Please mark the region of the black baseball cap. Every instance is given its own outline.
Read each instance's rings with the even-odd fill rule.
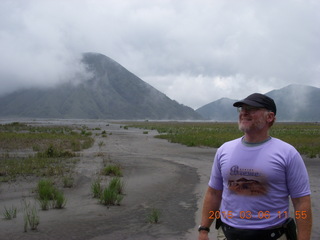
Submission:
[[[235,107],[240,107],[245,104],[250,106],[257,107],[265,108],[269,110],[275,114],[276,116],[276,111],[277,111],[275,103],[273,99],[265,95],[258,93],[253,93],[244,99],[236,102],[232,105]]]

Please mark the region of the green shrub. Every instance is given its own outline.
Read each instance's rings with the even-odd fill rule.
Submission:
[[[41,200],[53,200],[56,194],[57,190],[54,186],[52,181],[45,179],[41,180],[38,183],[36,191],[38,195],[38,199]]]
[[[9,220],[14,219],[12,218],[16,218],[17,210],[17,208],[12,206],[12,207],[8,209],[5,207],[4,206],[4,211],[3,213],[4,219]]]
[[[63,187],[66,188],[72,188],[74,184],[74,178],[70,176],[64,176],[63,179]]]
[[[155,208],[152,208],[147,217],[148,222],[154,224],[159,223],[159,221],[160,215],[161,215],[159,210]]]
[[[68,158],[75,157],[75,153],[71,152],[72,151],[60,149],[51,144],[50,144],[48,148],[43,152],[38,152],[37,156],[43,158],[57,158],[61,157]]]
[[[48,180],[40,180],[38,183],[36,191],[38,195],[37,198],[40,204],[42,210],[48,210],[50,206],[54,208],[64,208],[66,204],[66,199],[62,191],[60,191],[53,185],[52,181]]]
[[[82,135],[87,137],[92,136],[92,132],[89,131],[88,133],[86,130],[82,130],[81,132],[81,136]]]
[[[121,200],[122,202],[123,196],[119,194],[118,194],[116,190],[108,187],[103,190],[100,200],[101,203],[105,205],[120,205]]]
[[[81,143],[79,141],[75,140],[74,140],[72,141],[71,142],[71,147],[73,151],[80,151],[81,149]]]
[[[123,183],[119,177],[114,177],[116,178],[112,178],[110,182],[108,187],[111,189],[113,189],[116,193],[121,194],[123,194]]]
[[[94,198],[100,198],[102,193],[101,180],[99,179],[95,180],[91,185],[91,191],[93,195]]]
[[[116,177],[112,179],[107,187],[103,190],[100,198],[100,202],[105,205],[120,205],[121,200],[122,202],[123,197],[122,192],[123,194],[123,184],[120,178],[118,177]]]
[[[56,191],[55,196],[52,202],[52,207],[54,208],[61,209],[65,207],[67,200],[64,195],[64,193],[60,191]]]
[[[120,166],[116,165],[109,165],[105,167],[102,171],[102,175],[109,175],[120,176],[118,177],[122,176],[122,172]]]
[[[40,206],[41,210],[49,210],[50,204],[50,200],[48,199],[38,199]]]
[[[100,150],[103,146],[105,146],[105,143],[102,141],[101,140],[98,144]]]

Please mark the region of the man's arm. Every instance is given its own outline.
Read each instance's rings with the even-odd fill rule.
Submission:
[[[217,211],[219,211],[222,197],[222,190],[217,190],[213,188],[209,187],[208,187],[204,200],[202,212],[201,226],[208,227],[208,229],[211,225],[214,219],[210,219],[211,214],[213,216],[215,215],[211,213],[215,213]],[[199,240],[208,240],[208,232],[204,230],[203,230],[199,232]],[[214,212],[210,212],[211,211],[212,211]]]
[[[311,199],[310,195],[298,198],[292,198],[292,202],[294,207],[295,213],[295,217],[297,225],[298,240],[310,240],[311,238],[312,220]]]

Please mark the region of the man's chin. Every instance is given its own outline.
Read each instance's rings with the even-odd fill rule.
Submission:
[[[249,131],[250,130],[250,126],[248,126],[242,123],[239,123],[238,127],[240,131],[245,132]]]
[[[239,125],[239,127],[238,127],[240,131],[245,132],[246,132],[247,128],[246,128],[243,126]]]

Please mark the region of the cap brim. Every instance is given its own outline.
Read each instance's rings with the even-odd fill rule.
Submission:
[[[234,103],[233,106],[236,107],[241,107],[243,105],[247,105],[255,107],[265,107],[265,106],[254,101],[252,101],[245,99],[246,100],[242,100]]]

